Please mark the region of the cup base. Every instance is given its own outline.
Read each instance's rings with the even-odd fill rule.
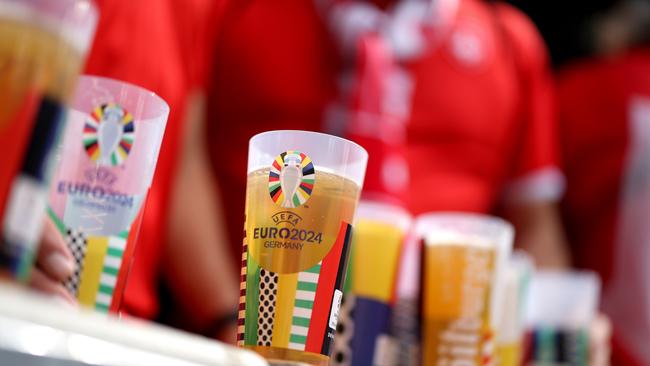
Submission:
[[[273,365],[303,365],[303,364],[315,366],[328,366],[330,358],[324,355],[310,352],[300,351],[283,348],[260,346],[244,346],[244,348],[254,351],[262,356]]]

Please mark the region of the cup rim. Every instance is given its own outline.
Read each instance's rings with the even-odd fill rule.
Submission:
[[[98,80],[105,83],[112,83],[117,84],[128,87],[153,99],[156,103],[160,103],[162,108],[167,115],[170,111],[170,106],[161,96],[154,92],[136,84],[126,81],[109,77],[99,75],[89,74],[80,74],[77,83],[77,87],[82,80]]]
[[[34,0],[28,2],[24,2],[13,0],[0,0],[0,13],[3,17],[15,20],[19,22],[36,26],[50,33],[58,36],[67,44],[78,52],[83,56],[87,54],[92,45],[97,25],[99,14],[99,10],[96,0],[61,0],[59,5],[62,7],[70,7],[85,4],[85,8],[77,8],[84,14],[71,14],[70,8],[63,14],[57,14],[47,9],[43,9],[41,4]],[[79,24],[71,24],[74,20],[86,22],[83,25]]]
[[[351,145],[354,149],[359,151],[363,156],[366,160],[368,157],[368,153],[364,147],[355,142],[342,137],[322,132],[303,130],[283,129],[285,130],[272,130],[263,132],[256,134],[249,139],[249,147],[256,139],[264,137],[268,135],[275,135],[283,133],[296,133],[308,135],[317,135],[323,137],[332,138],[341,142]]]
[[[436,219],[460,218],[467,219],[477,222],[481,221],[488,224],[501,226],[506,234],[510,236],[514,236],[514,228],[513,224],[506,220],[496,216],[481,213],[457,211],[437,211],[433,212],[429,212],[416,216],[414,220],[414,229],[416,235],[423,238],[427,236],[428,231],[426,222]]]

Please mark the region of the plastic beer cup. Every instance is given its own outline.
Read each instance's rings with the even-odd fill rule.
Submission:
[[[320,133],[300,131],[272,131],[253,136],[249,146],[245,234],[243,249],[238,339],[239,346],[255,350],[269,360],[295,361],[316,365],[328,365],[341,302],[354,216],[363,182],[368,155],[362,147],[344,139]]]
[[[490,216],[462,213],[435,213],[420,217],[420,223],[425,230],[422,263],[422,363],[428,365],[446,364],[463,365],[486,365],[494,362],[495,334],[499,321],[498,316],[502,301],[501,277],[511,251],[514,231],[511,225],[503,220]]]
[[[395,298],[395,283],[404,240],[409,232],[412,220],[410,214],[401,207],[377,202],[362,201],[357,211],[348,274],[344,290],[344,299],[340,315],[337,335],[331,365],[347,365],[370,366],[380,364],[396,364],[397,352],[397,345],[390,333],[390,324]]]
[[[64,237],[76,261],[76,271],[64,284],[81,304],[103,312],[118,311],[138,233],[148,191],[152,181],[169,112],[169,108],[165,101],[150,91],[134,85],[102,77],[81,76],[71,108],[60,154],[60,163],[50,190],[49,214]]]

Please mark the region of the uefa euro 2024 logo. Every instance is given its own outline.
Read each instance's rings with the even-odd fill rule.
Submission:
[[[272,199],[275,203],[284,208],[294,208],[299,207],[306,203],[311,196],[314,188],[315,180],[315,171],[313,163],[309,157],[303,153],[294,150],[290,150],[280,154],[274,161],[269,172],[269,192]]]
[[[135,137],[135,126],[132,114],[120,106],[114,103],[107,103],[95,108],[85,122],[82,138],[84,148],[90,159],[102,166],[119,166],[126,160],[132,149]]]

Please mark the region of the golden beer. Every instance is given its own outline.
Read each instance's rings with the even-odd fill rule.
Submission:
[[[394,224],[360,218],[355,228],[354,245],[353,251],[354,263],[351,267],[350,289],[353,295],[376,300],[386,304],[391,302],[394,292],[394,286],[401,247],[406,234],[404,229]]]
[[[318,263],[331,249],[339,233],[342,223],[352,223],[354,212],[360,191],[358,186],[352,181],[336,175],[319,171],[315,173],[315,182],[313,192],[307,203],[299,207],[287,209],[279,206],[270,198],[268,185],[269,169],[252,172],[248,177],[246,204],[246,231],[250,254],[259,260],[259,264],[277,273],[294,273],[308,268]],[[296,246],[277,247],[285,241]]]
[[[33,254],[44,213],[46,185],[51,167],[50,153],[53,149],[63,125],[64,103],[72,93],[77,75],[82,65],[82,53],[65,39],[57,35],[54,30],[19,17],[11,18],[0,15],[0,87],[2,94],[0,105],[0,144],[3,148],[3,161],[0,167],[0,217],[3,221],[3,231],[0,237],[0,267],[20,279],[25,279],[29,274]]]
[[[485,360],[493,358],[491,350],[493,339],[490,323],[490,301],[496,256],[496,251],[494,247],[485,243],[451,239],[436,241],[428,240],[424,248],[423,289],[423,364],[439,366],[465,366],[486,364]]]
[[[510,343],[498,344],[496,351],[497,356],[499,365],[504,366],[517,366],[521,364],[522,356],[522,347],[521,342],[514,342]]]
[[[74,49],[68,42],[43,28],[33,24],[0,17],[0,84],[3,88],[3,99],[0,110],[0,131],[7,126],[30,92],[44,94],[53,99],[60,101],[66,99],[71,95],[77,75],[81,67],[82,59],[80,52]]]
[[[268,359],[302,362],[314,365],[328,365],[330,349],[336,326],[349,247],[351,225],[361,188],[351,180],[316,168],[304,153],[288,151],[276,159],[276,168],[255,170],[248,175],[246,202],[246,217],[240,307],[239,345],[253,350]]]

